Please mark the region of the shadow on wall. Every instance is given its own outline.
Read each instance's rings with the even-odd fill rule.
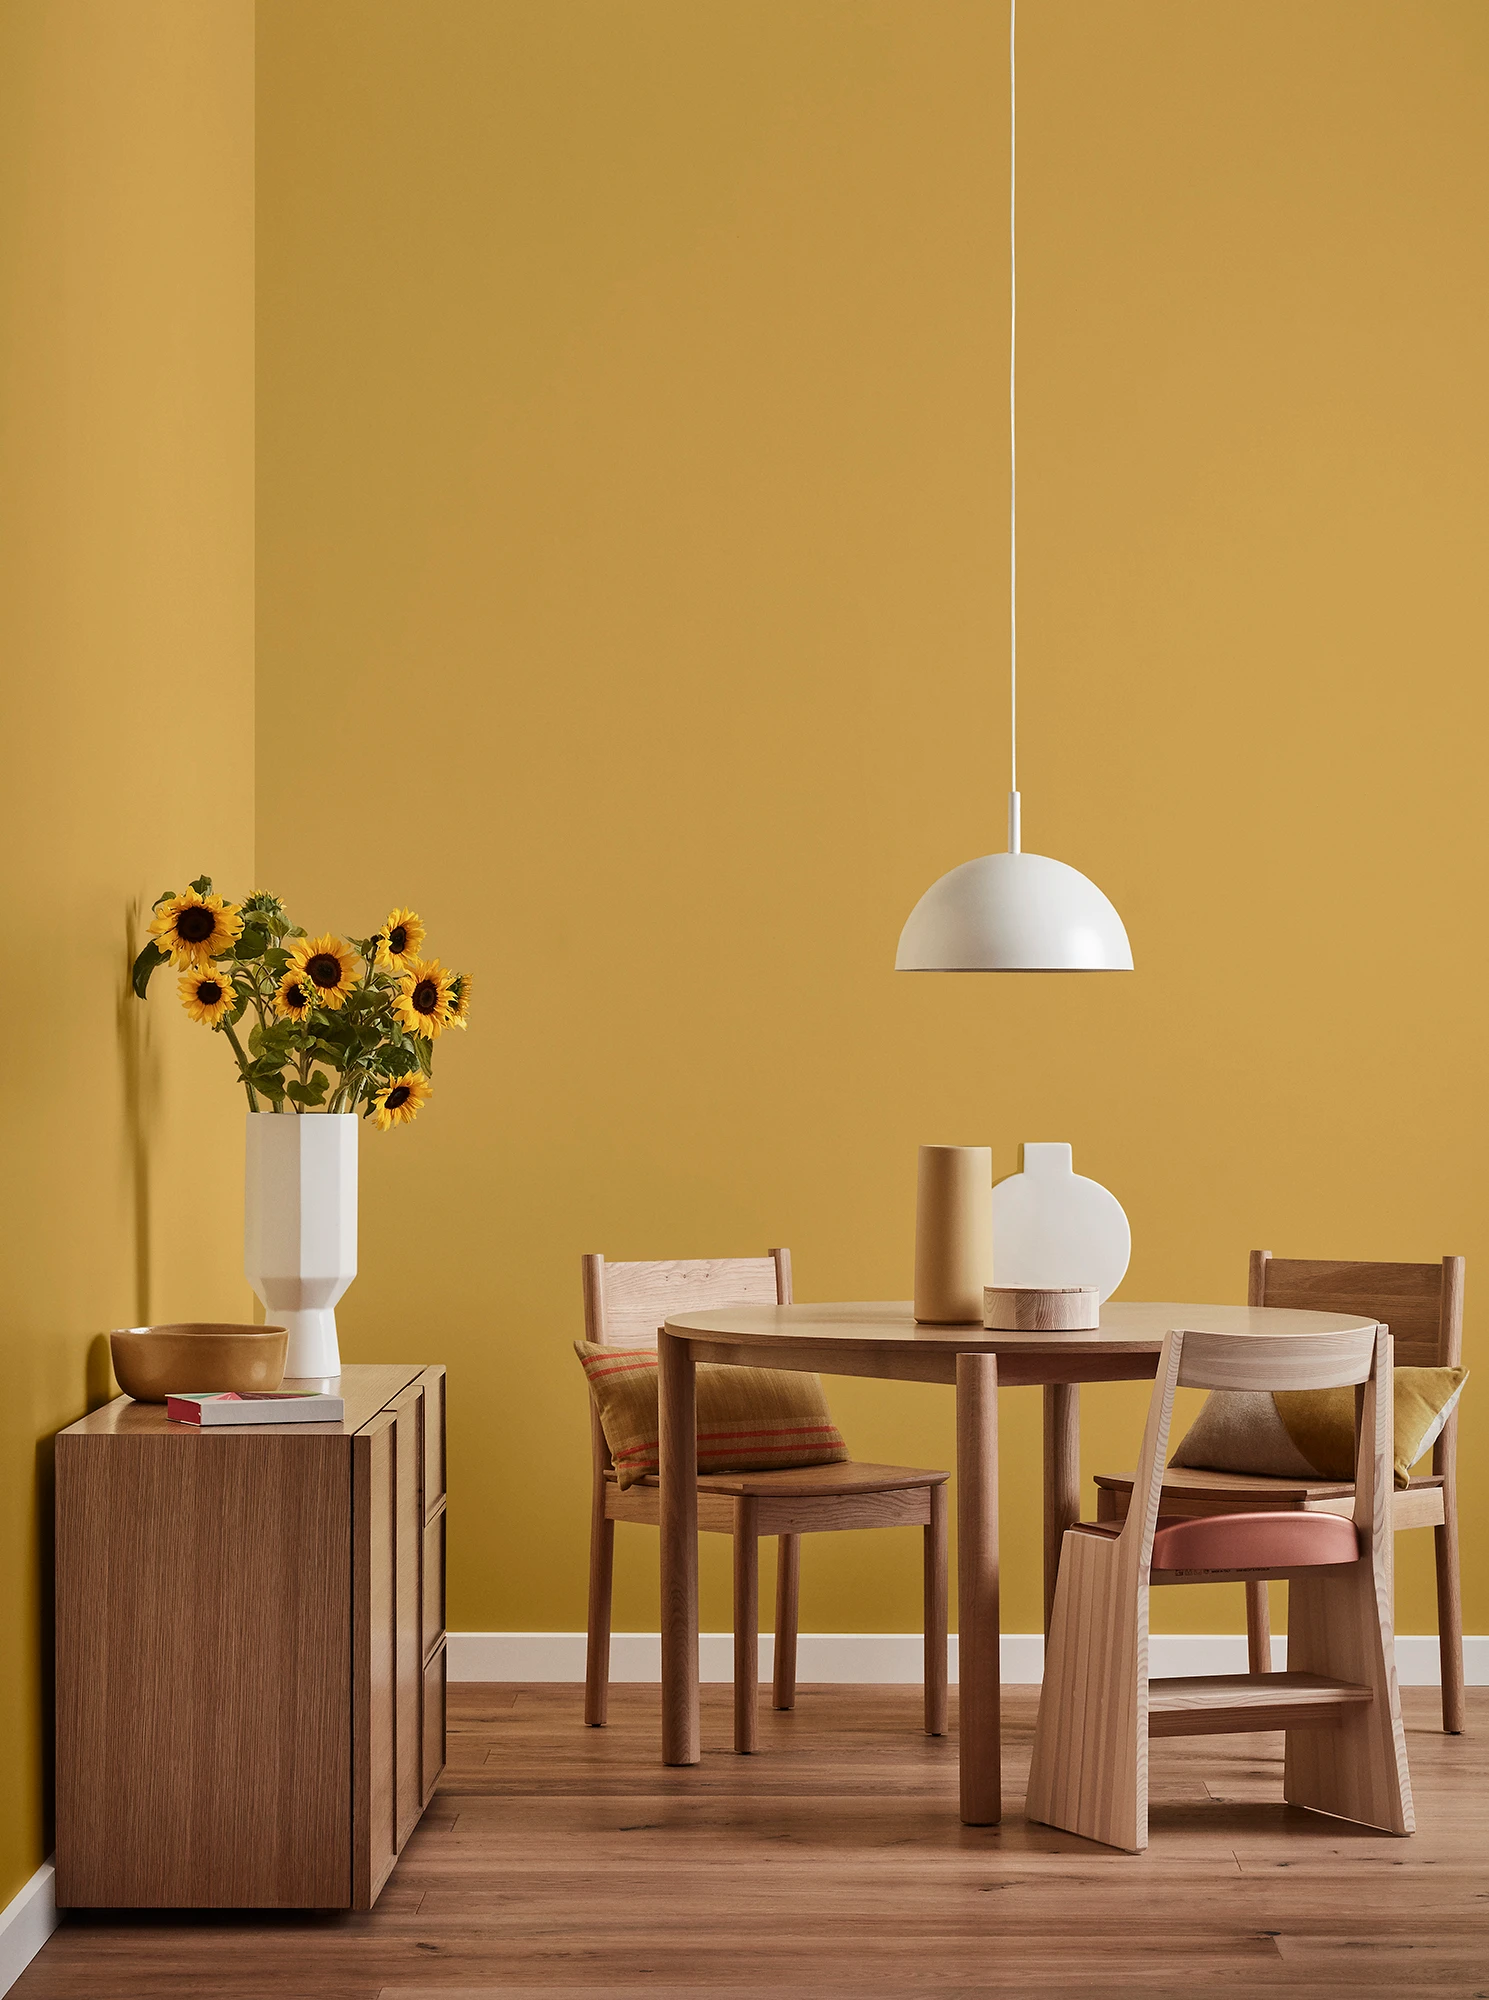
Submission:
[[[124,1139],[131,1200],[134,1271],[133,1325],[149,1325],[151,1292],[150,1165],[146,1109],[158,1086],[158,1067],[151,1048],[149,1011],[135,996],[132,983],[133,964],[146,923],[143,905],[136,897],[126,908],[123,942],[124,953],[117,1022],[124,1110]],[[89,1408],[108,1396],[94,1396],[94,1354],[90,1347],[88,1371]],[[105,1376],[108,1380],[108,1347],[104,1341]]]

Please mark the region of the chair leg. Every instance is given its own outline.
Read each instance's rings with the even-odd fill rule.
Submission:
[[[734,1684],[735,1752],[748,1755],[756,1750],[756,1712],[758,1696],[758,1561],[757,1504],[753,1499],[738,1499],[735,1503],[735,1521],[733,1539],[734,1581]]]
[[[778,1537],[773,1685],[773,1706],[778,1710],[792,1710],[795,1703],[797,1658],[800,1534],[783,1534]]]
[[[1257,1674],[1269,1674],[1273,1671],[1268,1590],[1266,1581],[1252,1581],[1245,1584],[1246,1611],[1249,1672]]]
[[[603,1727],[607,1722],[615,1522],[604,1515],[604,1490],[599,1488],[592,1516],[587,1625],[585,1723],[592,1727]]]
[[[949,1587],[948,1558],[948,1510],[947,1485],[943,1482],[929,1488],[930,1519],[924,1530],[924,1622],[925,1644],[924,1685],[925,1732],[933,1737],[945,1736],[947,1730]]]
[[[1445,1521],[1434,1528],[1438,1617],[1440,1646],[1442,1726],[1446,1733],[1462,1733],[1464,1726],[1464,1670],[1456,1488],[1451,1475],[1443,1487]]]
[[[1057,1581],[1025,1805],[1026,1818],[1134,1853],[1147,1847],[1148,1687],[1146,1666],[1147,1590],[1116,1544],[1067,1533]]]
[[[1295,1573],[1289,1585],[1289,1671],[1321,1675],[1372,1689],[1373,1701],[1330,1727],[1290,1728],[1285,1732],[1284,1795],[1287,1803],[1403,1835],[1414,1829],[1413,1806],[1400,1711],[1391,1622],[1389,1548],[1378,1550],[1343,1572]]]

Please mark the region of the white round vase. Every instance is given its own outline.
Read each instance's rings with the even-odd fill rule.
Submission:
[[[286,1376],[328,1381],[341,1373],[334,1307],[357,1274],[357,1114],[248,1114],[246,1121],[245,1274],[272,1322],[288,1328]]]

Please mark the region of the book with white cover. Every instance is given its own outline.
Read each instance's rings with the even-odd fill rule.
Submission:
[[[313,1392],[280,1391],[272,1392],[172,1393],[167,1399],[168,1420],[196,1426],[256,1425],[301,1422],[341,1422],[344,1418],[344,1402],[342,1397]]]

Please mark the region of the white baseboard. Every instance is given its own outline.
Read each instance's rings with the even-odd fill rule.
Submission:
[[[450,1633],[447,1648],[449,1676],[454,1682],[583,1682],[586,1636],[581,1632]],[[858,1634],[802,1633],[798,1643],[798,1678],[805,1683],[916,1684],[922,1677],[923,1643],[919,1634],[880,1633]],[[1150,1668],[1162,1676],[1246,1671],[1245,1634],[1219,1635],[1155,1635],[1150,1642]],[[660,1681],[660,1636],[656,1633],[615,1633],[612,1640],[611,1681],[654,1685]],[[1402,1685],[1438,1685],[1439,1647],[1434,1635],[1399,1635],[1396,1642],[1398,1671]],[[1005,1683],[1037,1683],[1042,1675],[1043,1641],[1040,1634],[1003,1634],[1001,1641],[1001,1671]],[[700,1634],[700,1675],[706,1683],[732,1681],[732,1636],[726,1632]],[[1469,1685],[1489,1685],[1489,1635],[1465,1638],[1465,1671]],[[762,1631],[759,1642],[761,1679],[769,1679],[773,1662],[773,1637]],[[1274,1667],[1285,1668],[1286,1638],[1274,1640]],[[957,1639],[950,1639],[950,1676],[957,1678]]]
[[[55,1899],[55,1869],[49,1860],[39,1869],[0,1913],[0,1996],[8,1992],[55,1929],[58,1921]]]

